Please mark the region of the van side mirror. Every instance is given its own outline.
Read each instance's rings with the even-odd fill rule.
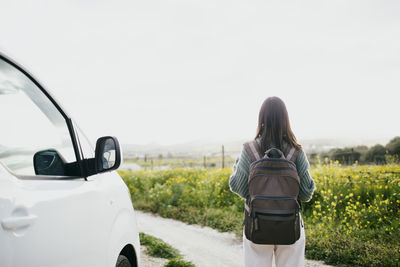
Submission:
[[[86,177],[100,173],[115,170],[120,166],[122,159],[120,146],[116,137],[106,136],[98,139],[96,143],[95,154],[95,158],[84,159],[82,160],[83,168],[81,172],[78,162],[67,163],[58,151],[54,149],[50,149],[39,151],[35,153],[33,159],[35,174],[38,175],[65,176],[82,176]]]
[[[95,154],[95,168],[97,173],[101,173],[118,169],[121,163],[121,151],[119,143],[116,137],[109,136],[105,136],[98,139],[96,143]]]

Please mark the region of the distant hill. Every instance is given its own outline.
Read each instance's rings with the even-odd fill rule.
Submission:
[[[155,143],[151,143],[146,145],[128,144],[122,144],[123,153],[125,158],[129,158],[144,157],[144,155],[151,157],[157,157],[161,155],[164,157],[170,156],[177,157],[185,157],[220,156],[221,154],[222,145],[224,145],[225,150],[225,154],[230,156],[235,157],[240,153],[243,144],[246,140],[229,141],[225,142],[219,141],[197,140],[195,141],[170,145],[162,145]],[[378,144],[386,144],[391,138],[378,138],[374,139],[358,138],[338,138],[336,139],[322,138],[320,139],[305,139],[299,141],[307,153],[318,153],[327,151],[333,148],[339,148],[362,145],[371,146]]]
[[[365,145],[366,146],[372,146],[378,144],[385,145],[392,138],[388,137],[388,138],[344,138],[328,139],[330,138],[312,139],[306,139],[298,141],[303,147],[305,151],[309,153],[313,152],[318,153],[322,152],[327,151],[333,148],[337,148],[352,147]]]
[[[127,144],[123,144],[122,147],[124,153],[124,157],[126,158],[143,157],[145,154],[152,157],[155,157],[159,155],[167,156],[180,157],[201,157],[205,155],[208,156],[216,156],[221,155],[222,145],[224,145],[226,155],[235,155],[240,153],[242,145],[245,141],[232,141],[221,143],[223,142],[214,141],[210,142],[210,141],[199,140],[180,144],[168,145],[162,145],[155,143],[144,145]]]

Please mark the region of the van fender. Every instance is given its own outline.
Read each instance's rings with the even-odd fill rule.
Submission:
[[[107,266],[111,267],[115,267],[118,257],[123,249],[126,245],[132,245],[136,255],[136,263],[132,263],[132,266],[134,266],[140,262],[140,244],[136,218],[134,213],[133,208],[131,210],[125,209],[121,210],[117,215],[113,223],[112,229],[110,233]]]

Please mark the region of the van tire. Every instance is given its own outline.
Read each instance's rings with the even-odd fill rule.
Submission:
[[[131,263],[130,263],[128,258],[127,257],[123,255],[119,255],[116,265],[116,267],[131,267]]]

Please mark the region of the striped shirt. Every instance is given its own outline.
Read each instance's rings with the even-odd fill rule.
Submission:
[[[251,160],[247,153],[243,147],[240,157],[236,161],[233,167],[233,172],[230,178],[229,184],[231,192],[237,193],[241,197],[245,199],[249,196],[248,183],[248,179]],[[300,179],[300,183],[299,200],[304,202],[308,202],[312,197],[313,193],[315,189],[315,184],[309,172],[310,165],[308,161],[307,157],[304,151],[300,150],[296,159],[294,163],[296,164],[297,171]],[[287,144],[284,144],[284,148],[286,148]],[[258,138],[257,140],[258,144],[260,142]]]

